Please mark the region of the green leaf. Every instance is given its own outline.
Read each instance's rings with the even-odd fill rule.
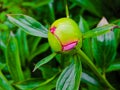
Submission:
[[[17,37],[18,44],[20,55],[21,63],[22,61],[22,66],[25,66],[25,59],[27,59],[29,55],[29,53],[27,41],[27,36],[25,32],[21,30],[23,29],[19,28],[17,31],[16,37]]]
[[[107,68],[106,72],[108,72],[120,70],[120,62],[116,62],[118,63],[109,64],[111,65]]]
[[[34,70],[32,71],[34,71],[41,66],[45,64],[51,60],[56,56],[56,53],[53,53],[48,56],[39,61],[35,66]]]
[[[89,11],[93,13],[98,16],[102,15],[101,14],[100,12],[101,12],[99,8],[100,7],[97,7],[100,6],[98,4],[99,4],[101,3],[98,3],[95,1],[91,0],[70,0],[75,3],[77,3],[75,4],[82,6],[80,7],[84,8]],[[97,3],[97,6],[95,6],[94,3],[96,4]],[[98,11],[98,9],[99,9],[99,10]]]
[[[80,57],[75,56],[74,61],[75,62],[71,64],[66,68],[65,69],[62,73],[58,79],[56,87],[56,90],[78,90],[79,88],[80,80],[82,71],[81,62],[79,58]]]
[[[54,75],[54,76],[49,79],[48,79],[44,82],[39,85],[39,87],[33,89],[36,90],[53,90],[51,89],[55,88],[56,82],[58,78],[57,75],[58,77],[58,73]]]
[[[0,69],[0,90],[15,90],[9,83],[8,81],[2,73]]]
[[[6,49],[6,45],[2,42],[4,41],[0,40],[0,49],[3,50],[4,53]]]
[[[92,47],[93,55],[95,59],[96,63],[99,67],[104,68],[108,67],[108,66],[115,58],[116,54],[116,50],[117,48],[115,36],[113,31],[110,31],[110,27],[109,30],[108,28],[109,32],[105,34],[92,38]],[[107,24],[107,22],[105,18],[103,18],[98,25],[100,26],[106,24]]]
[[[98,27],[87,32],[83,34],[83,38],[88,38],[93,37],[104,34],[109,32],[115,28],[117,28],[117,26],[113,24],[108,24],[100,27]]]
[[[18,46],[17,40],[16,39],[12,32],[11,31],[9,42],[7,46],[6,59],[7,64],[8,68],[13,80],[16,82],[17,81],[23,80],[24,79],[22,70],[20,60]]]
[[[9,36],[10,32],[8,31],[1,31],[0,29],[0,42],[2,42],[6,45],[6,44],[8,41]],[[0,43],[0,44],[1,44],[2,43]]]
[[[40,83],[44,82],[44,80],[37,78],[38,79],[31,78],[33,79],[30,79],[20,82],[14,84],[14,86],[20,89],[21,90],[32,90],[34,88],[39,86],[40,84]]]
[[[91,50],[92,52],[91,45],[91,39],[89,38],[85,38],[83,41],[82,48],[83,50],[90,59],[92,60],[93,57],[92,56]],[[84,33],[88,31],[89,31],[89,27],[87,22],[84,20],[82,16],[81,15],[79,23],[79,27],[82,33]]]
[[[33,2],[23,2],[22,5],[24,6],[28,6],[33,8],[37,8],[42,6],[48,4],[54,0],[41,0],[39,4],[39,1]]]
[[[44,79],[48,79],[55,75],[55,74],[59,72],[58,68],[53,67],[50,63],[49,65],[47,64],[43,66],[38,69],[41,70],[42,75]]]
[[[33,18],[26,15],[20,14],[9,14],[11,15],[7,15],[9,20],[14,24],[19,27],[21,28],[26,32],[34,36],[37,36],[47,38],[47,35],[48,31],[44,26],[34,19]]]
[[[37,37],[32,41],[30,42],[34,42],[32,44],[31,50],[32,48],[31,53],[32,53],[36,50],[38,45],[39,45],[39,41],[40,42],[42,38],[41,37]]]
[[[47,43],[43,43],[45,44],[42,44],[38,47],[37,48],[34,52],[33,51],[29,57],[29,60],[31,60],[36,56],[44,52],[49,48],[49,44]]]
[[[1,70],[7,65],[0,62],[0,70]]]
[[[95,78],[84,72],[82,72],[81,81],[86,82],[84,83],[89,83],[96,86],[99,86],[99,84],[97,80]]]
[[[56,78],[58,74],[55,74],[54,76],[46,80],[42,79],[36,78],[29,79],[21,82],[15,83],[14,86],[21,90],[45,90],[45,88],[46,90],[50,90],[50,89],[46,89],[47,88],[49,88],[53,87],[51,88],[55,87]],[[49,87],[47,87],[47,86],[48,86]],[[43,89],[43,88],[44,88],[44,89]]]

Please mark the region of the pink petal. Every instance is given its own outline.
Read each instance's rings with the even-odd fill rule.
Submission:
[[[50,32],[54,34],[54,33],[56,29],[56,27],[51,27],[50,30]]]
[[[69,50],[75,47],[77,43],[78,42],[73,42],[69,44],[63,46],[63,51]]]

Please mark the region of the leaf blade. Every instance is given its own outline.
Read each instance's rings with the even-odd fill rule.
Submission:
[[[10,14],[12,15],[7,15],[9,20],[14,24],[19,27],[23,29],[23,30],[31,35],[35,36],[44,37],[42,38],[47,38],[47,33],[48,31],[44,26],[34,19],[26,15],[20,14]]]
[[[54,53],[50,54],[50,55],[46,57],[41,60],[36,64],[34,69],[33,72],[38,68],[44,64],[48,62],[53,59],[56,55],[56,53]]]
[[[107,72],[115,71],[120,70],[120,62],[116,63],[114,63],[109,66],[106,71]]]
[[[2,90],[14,90],[14,88],[10,85],[8,81],[5,77],[1,71],[0,69],[0,90],[2,87]]]
[[[78,60],[78,57],[75,57],[75,62],[71,64],[66,68],[64,70],[60,76],[57,82],[56,86],[56,90],[78,90],[80,82],[81,74],[82,71],[81,62],[82,61]]]
[[[83,38],[87,38],[94,37],[99,35],[104,34],[111,31],[112,29],[117,28],[117,26],[113,24],[107,24],[109,25],[105,25],[101,27],[98,27],[87,32],[83,34]]]
[[[6,62],[10,73],[12,77],[15,82],[18,81],[25,79],[24,78],[24,77],[21,66],[19,54],[18,48],[18,44],[16,39],[12,32],[11,32],[10,36],[11,34],[9,42],[7,46],[6,58]]]

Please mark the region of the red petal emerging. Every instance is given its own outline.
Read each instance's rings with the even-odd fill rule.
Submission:
[[[66,51],[71,49],[75,47],[77,43],[77,41],[75,42],[73,42],[69,44],[63,46],[63,51]]]
[[[54,33],[56,29],[56,27],[51,27],[50,30],[50,32],[54,34]]]

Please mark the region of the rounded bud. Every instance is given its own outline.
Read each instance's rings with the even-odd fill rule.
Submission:
[[[55,52],[62,52],[67,51],[72,49],[81,43],[82,45],[82,33],[81,33],[79,28],[77,24],[72,19],[68,18],[62,18],[57,20],[51,25],[50,30],[48,33],[48,40],[51,47]]]

